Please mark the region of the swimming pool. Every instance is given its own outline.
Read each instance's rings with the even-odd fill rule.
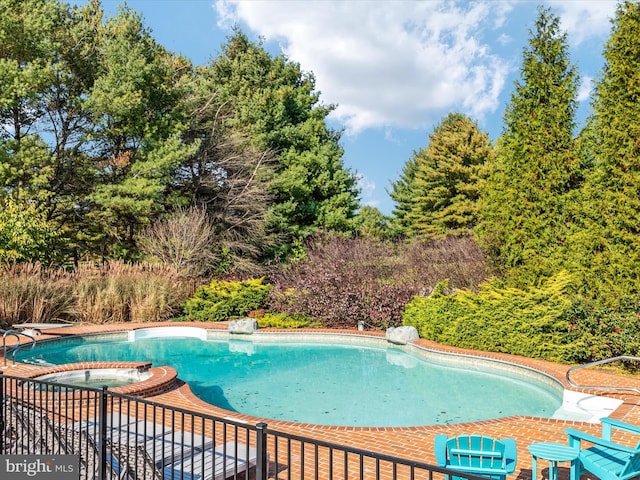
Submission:
[[[470,422],[515,415],[551,417],[562,404],[562,386],[543,375],[513,366],[449,355],[425,355],[406,347],[391,345],[380,339],[364,339],[357,336],[307,336],[264,334],[238,337],[211,332],[197,338],[190,337],[145,335],[130,337],[127,333],[76,337],[60,340],[39,342],[33,350],[18,352],[17,359],[24,362],[46,365],[95,361],[151,361],[154,366],[167,365],[176,369],[179,375],[202,400],[227,410],[264,418],[325,425],[399,427]]]

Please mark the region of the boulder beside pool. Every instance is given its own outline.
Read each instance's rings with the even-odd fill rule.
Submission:
[[[242,318],[244,319],[233,320],[229,323],[228,332],[234,334],[251,334],[258,329],[258,324],[256,320],[252,318]]]
[[[397,344],[406,344],[411,341],[419,339],[418,333],[415,327],[411,326],[403,326],[399,327],[389,327],[386,331],[386,337],[387,341]]]

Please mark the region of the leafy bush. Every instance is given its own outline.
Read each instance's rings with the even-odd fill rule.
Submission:
[[[352,239],[334,235],[323,235],[310,240],[307,246],[306,257],[286,266],[279,266],[270,274],[274,285],[269,298],[269,310],[297,314],[302,314],[319,320],[327,328],[354,328],[360,320],[380,329],[401,325],[403,307],[417,294],[431,290],[438,281],[448,278],[453,288],[474,288],[486,277],[487,267],[482,253],[472,240],[465,238],[448,238],[427,243],[397,244],[360,238]]]
[[[228,281],[213,279],[209,285],[200,287],[196,291],[193,297],[186,301],[184,309],[188,319],[207,321],[222,321],[232,317],[247,315],[251,311],[263,307],[269,293],[270,286],[263,283],[263,278],[241,281]]]
[[[571,316],[574,305],[570,294],[571,278],[566,272],[562,272],[538,286],[525,290],[503,287],[498,279],[483,285],[477,294],[467,290],[458,291],[450,295],[435,295],[429,298],[417,297],[407,305],[403,318],[404,324],[415,326],[421,337],[454,346],[488,351],[501,352],[556,361],[567,361],[581,355],[581,347],[574,344],[575,340],[568,320]]]
[[[60,239],[59,228],[52,222],[48,220],[45,212],[32,204],[16,201],[10,198],[5,198],[0,203],[0,261],[4,263],[25,262],[42,262],[46,264],[52,263],[56,260],[51,254],[56,250],[55,245]]]
[[[637,356],[640,349],[640,306],[638,299],[620,302],[616,308],[580,298],[574,305],[568,321],[572,340],[576,346],[580,346],[581,349],[573,360],[577,363],[600,360],[618,356]],[[628,365],[629,368],[638,368],[638,365]]]
[[[275,313],[267,312],[261,317],[257,319],[260,328],[268,328],[268,327],[285,329],[302,328],[312,328],[321,326],[321,323],[313,320],[303,315],[292,315],[284,313]]]

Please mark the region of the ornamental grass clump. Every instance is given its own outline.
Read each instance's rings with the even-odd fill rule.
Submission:
[[[91,323],[148,322],[170,319],[181,312],[181,306],[192,291],[190,285],[180,278],[171,270],[163,266],[151,264],[137,264],[133,265],[117,262],[113,262],[100,268],[81,267],[76,271],[77,282],[74,292],[75,301],[74,306],[76,321]]]
[[[99,267],[87,264],[80,265],[73,270],[46,268],[34,262],[0,267],[0,324],[4,329],[14,324],[27,322],[40,323],[75,322],[97,324],[123,322],[140,322],[166,320],[181,312],[181,306],[192,291],[192,287],[162,266],[147,264],[130,265],[119,262],[112,262]]]
[[[61,270],[46,269],[38,263],[24,263],[0,267],[0,325],[3,329],[15,324],[28,322],[39,323],[47,323],[72,320],[74,309],[73,295],[74,283],[72,274]]]

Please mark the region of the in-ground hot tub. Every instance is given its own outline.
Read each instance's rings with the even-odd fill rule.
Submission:
[[[40,380],[63,384],[86,387],[97,387],[106,386],[111,388],[124,386],[143,381],[151,378],[152,374],[149,370],[142,370],[135,368],[90,368],[86,369],[73,370],[51,373],[35,377],[36,380]]]
[[[149,362],[131,361],[102,362],[88,361],[90,362],[69,363],[58,365],[52,365],[41,368],[28,375],[30,388],[35,388],[45,391],[58,392],[63,391],[72,396],[80,389],[96,389],[106,386],[115,393],[146,397],[157,395],[175,388],[177,380],[177,370],[167,366],[155,367]]]

